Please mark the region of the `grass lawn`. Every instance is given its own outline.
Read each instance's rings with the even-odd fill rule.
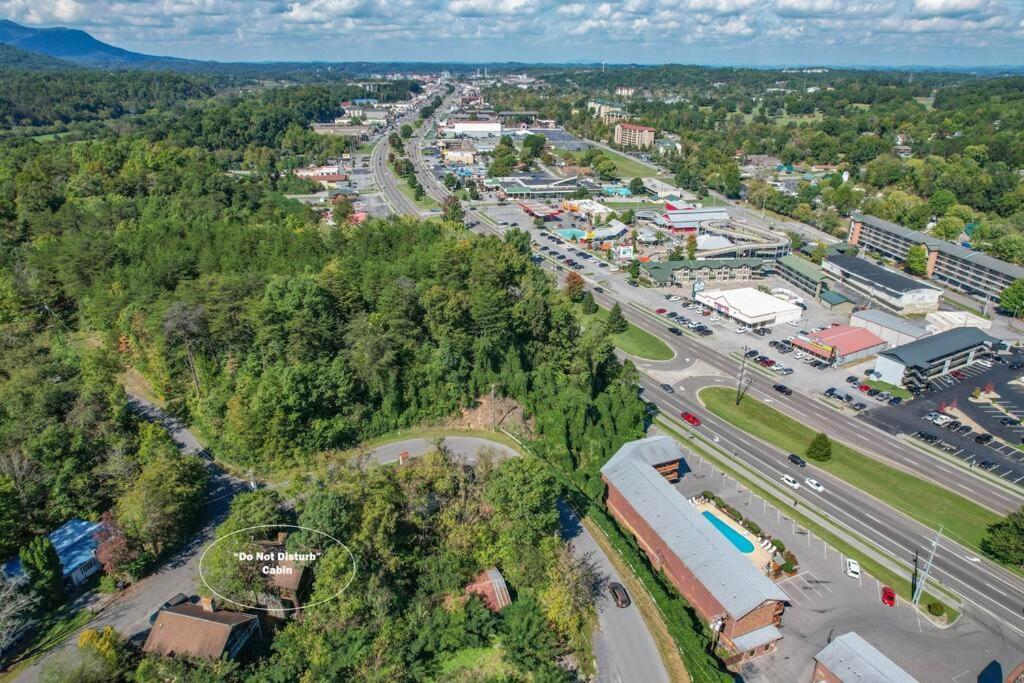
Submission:
[[[943,526],[945,535],[977,551],[988,526],[1001,519],[999,515],[967,499],[937,485],[917,478],[866,456],[841,443],[832,442],[832,460],[814,464],[935,530]],[[711,412],[735,426],[784,450],[803,455],[815,432],[794,419],[749,396],[745,397],[740,406],[735,406],[735,391],[724,388],[706,388],[700,391],[700,398]]]
[[[41,656],[63,643],[77,631],[87,625],[95,615],[92,611],[84,609],[72,612],[65,608],[55,613],[46,615],[43,620],[35,637],[24,652],[20,656],[15,658],[7,671],[0,673],[0,681],[13,681],[21,670],[29,665]]]
[[[407,180],[397,174],[393,165],[389,163],[388,165],[389,169],[395,176],[397,180],[397,186],[400,191],[416,204],[416,206],[424,210],[436,209],[440,206],[437,201],[425,194],[417,201],[413,188],[408,184]]]
[[[979,309],[963,303],[952,297],[946,297],[944,301],[958,309],[976,315],[985,319],[990,319],[990,316],[986,315]]]
[[[909,391],[902,387],[881,381],[875,380],[864,380],[860,383],[866,384],[872,388],[878,389],[881,391],[889,392],[891,395],[902,398],[904,400],[909,400],[914,396]]]
[[[448,656],[440,662],[441,680],[450,680],[453,674],[457,674],[457,680],[474,680],[494,677],[501,678],[513,674],[510,666],[504,662],[501,648],[497,645],[492,647],[468,648],[457,651]]]
[[[808,529],[835,549],[847,556],[858,560],[862,568],[884,584],[893,588],[904,600],[909,601],[912,596],[912,588],[910,576],[893,570],[862,552],[854,546],[814,521],[806,515],[738,471],[693,440],[685,438],[665,418],[658,418],[658,425],[666,433],[687,446],[697,451],[736,481],[740,482]],[[957,610],[950,605],[948,599],[937,597],[926,590],[922,596],[921,604],[924,605],[937,600],[945,606],[948,619],[951,623],[959,616]],[[759,519],[751,518],[756,523]]]
[[[624,332],[611,337],[614,344],[625,353],[644,359],[658,361],[672,359],[673,351],[660,339],[629,322],[629,328]],[[595,319],[606,320],[609,312],[606,308],[600,308],[598,312],[592,315],[587,315],[580,313],[580,320],[584,327],[592,323]]]
[[[652,177],[659,172],[654,168],[643,164],[632,158],[611,150],[603,148],[597,148],[601,153],[607,157],[615,164],[616,172],[620,177],[623,183],[627,184],[633,177]],[[579,158],[582,154],[578,153],[575,158]]]
[[[376,144],[372,142],[367,142],[360,145],[356,148],[355,153],[367,155],[371,154]]]

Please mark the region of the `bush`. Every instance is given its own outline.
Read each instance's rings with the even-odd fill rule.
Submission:
[[[746,528],[752,533],[756,535],[761,535],[761,529],[758,524],[748,519],[745,523]]]
[[[99,592],[105,594],[112,594],[118,592],[117,581],[113,576],[105,575],[100,578],[98,588]]]
[[[781,571],[787,574],[792,574],[795,570],[793,563],[786,561],[781,567]]]
[[[783,553],[783,557],[787,564],[791,564],[795,566],[799,565],[798,559],[792,551],[787,549]]]
[[[772,538],[771,542],[777,551],[781,553],[785,551],[785,544],[781,540]]]
[[[805,453],[806,458],[820,462],[828,461],[831,457],[832,453],[831,441],[825,433],[818,433],[810,443]]]
[[[731,506],[725,505],[725,510],[730,517],[737,521],[742,522],[743,518],[742,514],[737,510]]]
[[[714,493],[710,491],[706,490],[701,492],[701,494],[705,499],[713,501],[717,499]]]
[[[940,603],[936,601],[928,603],[927,609],[930,614],[937,617],[942,616],[945,612],[945,607]]]

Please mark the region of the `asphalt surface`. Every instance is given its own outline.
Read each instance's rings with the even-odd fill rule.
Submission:
[[[657,321],[629,304],[631,291],[620,274],[611,285],[603,284],[604,293],[594,295],[600,305],[624,304],[623,311],[628,320],[664,340],[675,352],[675,360],[664,363],[638,363],[647,397],[664,412],[677,417],[682,410],[698,413],[704,422],[700,429],[767,480],[775,483],[790,470],[786,453],[765,444],[713,416],[705,414],[694,392],[708,383],[732,387],[739,372],[739,361],[713,350],[714,336],[703,343],[688,336],[677,337],[666,333],[669,321]],[[772,401],[778,409],[882,462],[945,487],[1003,514],[1019,508],[1023,498],[998,486],[965,467],[942,460],[831,407],[819,399],[797,391],[785,398],[770,389],[774,379],[753,371],[749,395]],[[1024,580],[948,538],[943,538],[930,576],[965,598],[964,611],[995,636],[1018,644],[1024,637]],[[809,465],[806,471],[823,483],[826,489],[821,495],[804,487],[792,493],[793,499],[811,505],[910,568],[917,554],[927,548],[935,531],[832,476]],[[672,363],[684,358],[698,358],[717,373],[712,377],[689,380],[685,391],[667,394],[661,390],[657,373],[673,371]],[[420,177],[428,194],[440,200],[445,193],[428,172]],[[478,219],[481,231],[502,234],[471,207],[466,216]],[[418,170],[427,168],[418,154],[412,155]],[[614,277],[609,272],[601,274],[605,280]],[[545,259],[543,266],[553,268]]]

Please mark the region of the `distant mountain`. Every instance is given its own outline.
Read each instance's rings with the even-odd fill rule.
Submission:
[[[35,71],[50,71],[74,69],[79,68],[74,64],[64,60],[14,47],[10,45],[0,43],[0,68],[10,68]]]
[[[189,60],[152,56],[123,49],[100,41],[83,31],[61,27],[45,28],[26,27],[9,20],[0,20],[0,42],[20,49],[90,66],[136,66],[160,64],[166,66],[173,62],[188,62]]]

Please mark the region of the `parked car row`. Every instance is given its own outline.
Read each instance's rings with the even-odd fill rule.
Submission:
[[[834,399],[850,405],[854,410],[861,411],[867,408],[867,404],[863,402],[855,402],[852,394],[847,394],[837,390],[835,387],[830,387],[822,393],[828,398]]]
[[[954,417],[938,412],[933,411],[924,415],[922,419],[931,422],[937,426],[945,428],[962,436],[967,436],[971,434],[973,430],[971,426],[953,418]],[[975,435],[974,439],[977,444],[984,445],[990,443],[994,437],[988,433],[981,432]],[[938,436],[930,440],[924,436],[920,435],[933,436],[929,433],[919,431],[914,435],[923,440],[933,443],[938,440]]]
[[[893,396],[890,392],[871,387],[871,385],[864,383],[856,376],[851,375],[846,377],[845,381],[853,387],[880,402],[886,402],[890,405],[898,405],[903,402],[901,397]]]

